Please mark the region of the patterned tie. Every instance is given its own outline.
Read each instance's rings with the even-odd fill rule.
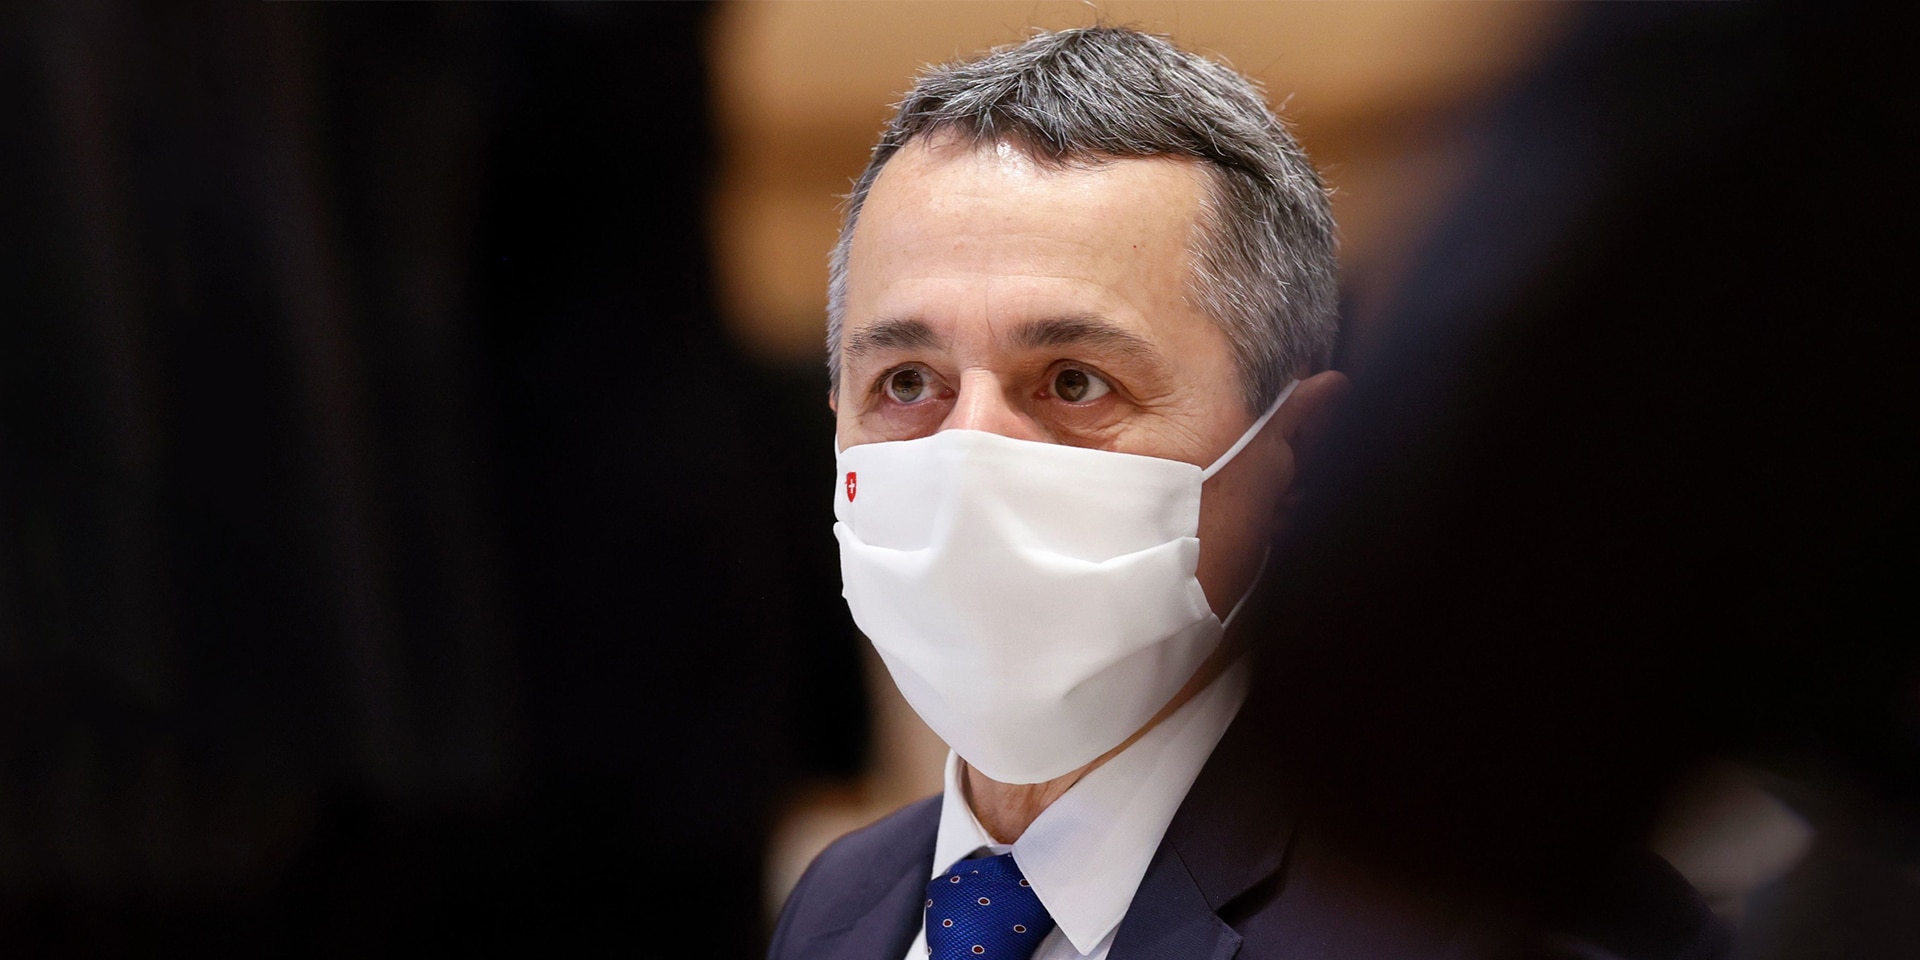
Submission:
[[[963,859],[927,884],[926,937],[931,960],[1027,960],[1055,924],[1015,864],[1011,854]]]

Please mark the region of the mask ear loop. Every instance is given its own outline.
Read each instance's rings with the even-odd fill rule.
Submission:
[[[1226,618],[1222,619],[1222,627],[1223,631],[1231,625],[1235,618],[1248,601],[1259,588],[1264,581],[1265,573],[1272,554],[1272,548],[1270,544],[1265,548],[1260,566],[1248,587],[1230,610]]]
[[[1203,483],[1221,470],[1262,431],[1267,423],[1277,412],[1300,382],[1296,379],[1290,381],[1282,390],[1271,405],[1237,441],[1234,445],[1212,464],[1203,470],[1201,479]]]
[[[1202,483],[1223,468],[1262,431],[1267,423],[1286,401],[1300,381],[1293,379],[1283,388],[1270,406],[1224,455],[1202,472]],[[1263,552],[1261,563],[1249,586],[1238,599],[1222,622],[1222,629],[1228,627],[1262,583],[1272,554],[1272,547],[1269,543]]]

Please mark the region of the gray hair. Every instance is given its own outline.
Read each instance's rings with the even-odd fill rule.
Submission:
[[[930,67],[900,103],[844,204],[841,230],[830,260],[827,343],[831,383],[837,392],[851,240],[864,200],[888,160],[916,136],[935,132],[959,134],[977,145],[1007,142],[1040,162],[1062,166],[1104,163],[1115,159],[1171,156],[1201,161],[1211,173],[1212,186],[1200,210],[1192,299],[1228,336],[1250,410],[1260,413],[1295,375],[1328,367],[1339,332],[1337,242],[1326,187],[1283,121],[1270,111],[1254,81],[1210,59],[1178,49],[1168,39],[1127,28],[1102,25],[1037,34],[1018,44],[996,47],[980,58]]]

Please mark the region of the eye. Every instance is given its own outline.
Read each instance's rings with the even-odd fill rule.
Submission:
[[[897,403],[910,404],[919,400],[927,394],[928,388],[924,374],[916,368],[903,368],[888,374],[883,383],[883,388],[887,396]]]
[[[1056,397],[1070,403],[1083,403],[1100,398],[1110,392],[1111,387],[1104,379],[1084,369],[1076,367],[1063,367],[1055,374],[1051,389]]]

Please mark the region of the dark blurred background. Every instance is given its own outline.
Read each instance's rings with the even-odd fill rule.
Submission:
[[[1092,16],[1074,3],[79,3],[0,8],[0,719],[0,956],[362,956],[657,943],[662,925],[694,924],[703,956],[757,958],[772,902],[825,838],[938,786],[938,749],[874,674],[844,612],[821,478],[831,470],[818,330],[835,201],[915,66]],[[1747,958],[1890,957],[1913,939],[1920,713],[1907,568],[1912,565],[1911,164],[1895,145],[1912,114],[1891,20],[1827,4],[1113,3],[1100,11],[1216,53],[1263,79],[1335,186],[1350,307],[1342,364],[1359,386],[1296,541],[1273,684],[1296,695],[1275,750],[1345,804],[1355,851],[1511,892],[1652,843],[1741,928]]]
[[[812,520],[830,429],[817,361],[800,376],[744,359],[719,327],[704,218],[716,150],[707,94],[706,4],[81,4],[15,4],[0,13],[0,558],[0,955],[80,957],[174,953],[345,956],[640,943],[666,924],[696,924],[705,956],[757,956],[766,845],[778,792],[798,775],[849,774],[863,761],[866,708],[828,533]]]

